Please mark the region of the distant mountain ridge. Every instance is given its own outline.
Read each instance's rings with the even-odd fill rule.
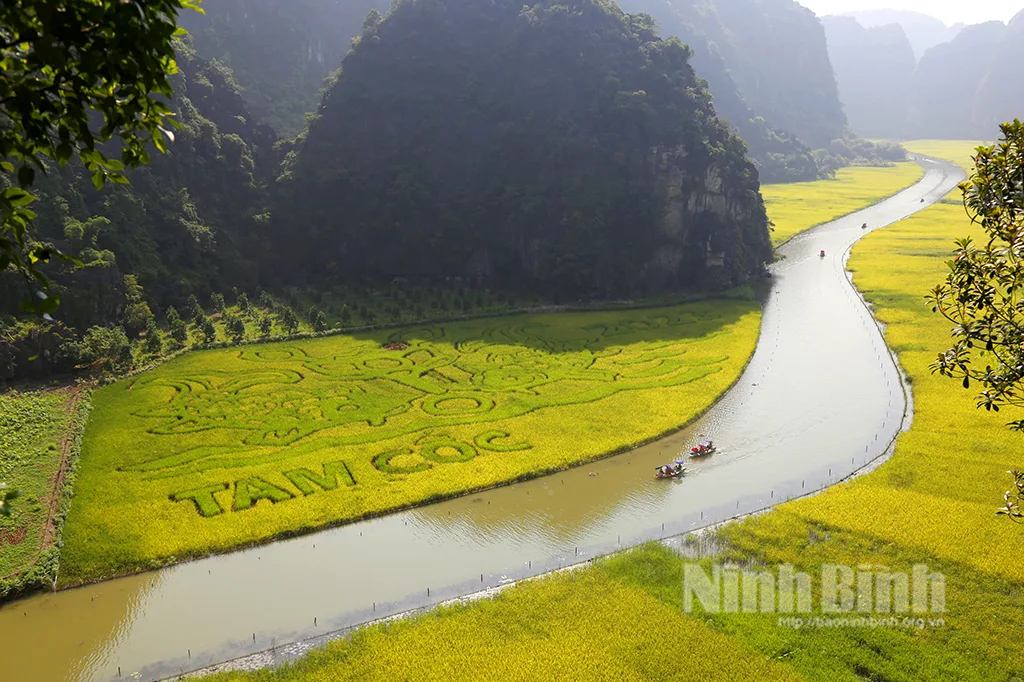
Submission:
[[[1000,123],[1024,116],[1024,90],[1018,85],[1024,81],[1024,15],[1023,11],[1006,24],[996,21],[966,27],[948,42],[937,44],[926,51],[916,66],[906,59],[906,35],[901,39],[902,27],[896,25],[867,29],[850,17],[825,17],[821,20],[827,33],[830,58],[835,65],[840,92],[854,129],[861,135],[893,138],[988,139],[994,136]]]
[[[966,26],[963,22],[949,26],[940,20],[920,12],[886,9],[845,12],[839,16],[854,17],[860,25],[868,29],[896,23],[902,27],[913,49],[916,60],[921,59],[926,51],[932,47],[953,40]]]

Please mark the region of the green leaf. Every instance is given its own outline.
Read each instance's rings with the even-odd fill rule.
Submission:
[[[12,187],[4,190],[0,195],[5,200],[14,208],[26,206],[35,201],[36,197],[23,189]]]
[[[101,190],[104,188],[106,181],[106,177],[105,173],[101,170],[96,170],[91,176],[92,182],[97,191]]]

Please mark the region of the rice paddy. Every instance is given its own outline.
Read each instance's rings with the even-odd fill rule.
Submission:
[[[920,166],[911,162],[903,162],[890,167],[851,167],[840,169],[835,179],[796,183],[763,185],[761,189],[769,217],[774,224],[773,243],[778,246],[800,233],[824,223],[867,207],[893,195],[917,182],[925,173]]]
[[[708,407],[738,376],[755,347],[761,317],[756,303],[741,301],[711,301],[661,309],[524,316],[211,350],[186,354],[142,375],[97,390],[83,449],[83,465],[62,556],[61,582],[70,584],[128,572],[378,514],[564,468],[643,442],[680,427]]]
[[[60,529],[65,477],[60,471],[66,455],[71,456],[74,444],[73,426],[85,417],[78,409],[80,403],[78,389],[64,389],[21,393],[13,392],[0,396],[0,481],[21,492],[21,497],[15,499],[11,516],[0,516],[0,597],[52,581],[56,568],[57,549],[55,545]]]
[[[339,640],[288,667],[251,673],[228,673],[207,678],[214,682],[235,680],[302,681],[353,680],[583,680],[800,680],[786,665],[768,660],[718,633],[712,632],[644,592],[597,571],[583,571],[521,584],[492,599],[438,610],[417,619],[373,627],[358,632],[352,640]]]

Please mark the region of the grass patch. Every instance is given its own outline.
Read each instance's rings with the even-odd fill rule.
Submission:
[[[763,185],[761,189],[769,217],[775,226],[772,236],[773,244],[778,246],[802,232],[879,202],[914,184],[923,177],[924,170],[913,162],[903,162],[890,167],[848,167],[839,170],[835,179],[798,183]]]
[[[524,316],[202,351],[181,356],[151,371],[97,390],[83,450],[83,468],[62,559],[61,582],[66,585],[146,568],[381,513],[567,467],[652,439],[693,419],[736,380],[755,347],[761,319],[757,306],[749,301],[710,301],[660,309]]]
[[[56,573],[60,534],[70,492],[69,476],[73,466],[81,430],[88,408],[88,400],[82,397],[78,388],[20,393],[12,392],[0,396],[0,480],[21,491],[22,496],[15,501],[11,517],[0,517],[0,599],[52,582]]]
[[[632,588],[596,570],[586,570],[523,583],[490,600],[437,610],[417,618],[369,628],[357,632],[351,640],[339,640],[287,667],[253,673],[228,673],[207,678],[214,682],[237,680],[309,681],[346,680],[583,680],[799,680],[791,670],[748,650],[727,637],[708,630],[639,589]]]

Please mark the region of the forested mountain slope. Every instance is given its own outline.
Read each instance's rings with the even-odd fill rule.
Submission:
[[[182,125],[166,155],[153,152],[151,164],[129,172],[131,185],[110,185],[97,193],[80,163],[71,163],[65,169],[51,168],[41,185],[37,211],[39,235],[81,259],[86,266],[73,273],[55,273],[59,291],[66,291],[57,317],[76,327],[113,322],[123,303],[122,273],[135,274],[156,306],[184,299],[188,293],[257,285],[260,244],[257,238],[260,172],[279,163],[271,151],[276,139],[272,130],[255,122],[234,85],[230,71],[199,59],[190,45],[180,44],[178,51],[179,74],[172,79],[175,93],[173,108]],[[16,307],[22,295],[14,278],[5,278],[4,302]]]
[[[755,168],[745,159],[743,144],[719,121],[688,60],[690,52],[678,42],[660,40],[649,17],[626,15],[610,1],[539,2],[525,8],[520,0],[433,0],[398,4],[381,24],[369,27],[348,57],[304,138],[300,139],[277,186],[273,207],[273,233],[281,267],[302,258],[311,274],[343,279],[479,277],[495,286],[560,292],[565,295],[631,295],[655,291],[713,287],[743,282],[772,255]]]
[[[910,101],[910,94],[916,63],[912,46],[900,24],[890,24],[866,29],[851,16],[826,16],[821,20],[826,32],[830,57],[838,82],[841,99],[851,126],[858,134],[870,137],[903,137],[907,126]]]
[[[1023,11],[1007,25],[997,21],[965,27],[951,41],[933,46],[913,68],[905,39],[896,24],[866,30],[849,17],[824,17],[823,22],[828,34],[830,54],[852,126],[859,135],[896,138],[987,139],[994,135],[1000,123],[1020,117],[1024,111],[1024,91],[1012,85],[1024,81],[1024,15]]]
[[[221,60],[233,70],[249,108],[262,121],[270,125],[283,137],[290,137],[302,131],[305,113],[316,110],[324,78],[337,69],[350,47],[350,42],[360,31],[364,18],[371,9],[386,11],[390,0],[203,0],[204,15],[188,11],[180,17],[181,24],[188,30],[201,58]]]

